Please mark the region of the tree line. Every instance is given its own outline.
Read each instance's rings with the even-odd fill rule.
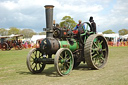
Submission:
[[[34,35],[38,34],[41,35],[45,35],[47,33],[43,32],[37,33],[35,32],[31,29],[22,29],[22,30],[15,27],[10,27],[8,30],[4,28],[0,28],[0,35],[3,36],[7,36],[13,34],[15,35],[22,34],[24,38],[30,38]]]
[[[14,34],[22,34],[24,38],[30,38],[34,35],[37,34],[41,35],[45,35],[46,33],[47,32],[43,32],[37,33],[35,32],[31,29],[24,29],[22,30],[15,27],[10,27],[9,30],[3,29],[5,28],[0,28],[0,35],[3,36]],[[64,16],[61,20],[63,21],[59,23],[59,26],[63,28],[63,27],[68,28],[72,28],[72,29],[78,24],[73,20],[74,19],[69,16]],[[123,35],[128,34],[128,29],[122,29],[118,31],[119,35]],[[114,32],[110,29],[105,31],[104,30],[103,34],[109,34],[116,33]]]
[[[122,29],[118,31],[119,35],[124,35],[128,34],[128,29]],[[114,32],[110,29],[105,31],[104,30],[103,34],[112,34],[116,32]]]

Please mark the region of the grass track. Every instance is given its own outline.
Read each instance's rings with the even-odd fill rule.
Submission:
[[[82,64],[72,71],[69,76],[59,77],[56,73],[54,67],[54,65],[46,65],[46,67],[44,71],[40,74],[31,74],[28,70],[26,64],[26,57],[30,49],[19,50],[3,51],[0,50],[0,85],[128,85],[128,47],[109,47],[109,59],[107,64],[105,68],[98,70],[88,70],[86,64],[80,63]]]

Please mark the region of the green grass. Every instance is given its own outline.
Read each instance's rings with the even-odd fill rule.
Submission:
[[[19,50],[3,51],[0,50],[0,85],[128,85],[128,47],[109,47],[109,57],[108,62],[105,68],[98,70],[88,70],[86,64],[81,63],[81,65],[77,68],[72,71],[71,71],[70,75],[69,75],[62,77],[61,77],[57,75],[53,65],[46,65],[46,66],[43,72],[39,74],[31,74],[27,68],[26,63],[26,57],[30,49]]]

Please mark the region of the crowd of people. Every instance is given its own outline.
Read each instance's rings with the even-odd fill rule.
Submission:
[[[128,46],[128,38],[126,39],[127,38],[122,39],[124,38],[119,38],[118,37],[117,42],[112,42],[114,41],[110,39],[109,41],[108,39],[108,45],[111,46],[118,46],[116,47],[121,46]]]
[[[35,45],[33,41],[23,41],[22,44],[23,48],[27,49],[28,48],[35,48],[36,47],[36,43]]]
[[[128,46],[128,38],[126,39],[118,38],[117,42],[117,46]]]

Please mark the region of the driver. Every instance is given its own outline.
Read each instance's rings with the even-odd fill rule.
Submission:
[[[82,24],[82,26],[85,30],[85,25],[81,23],[83,22],[81,20],[77,21],[80,23],[78,24],[77,24],[73,31],[74,34],[78,34],[78,29],[81,24]],[[80,32],[83,33],[85,31]]]
[[[94,21],[92,15],[89,20],[92,27],[93,28],[89,30],[93,32],[96,33],[96,23]]]

